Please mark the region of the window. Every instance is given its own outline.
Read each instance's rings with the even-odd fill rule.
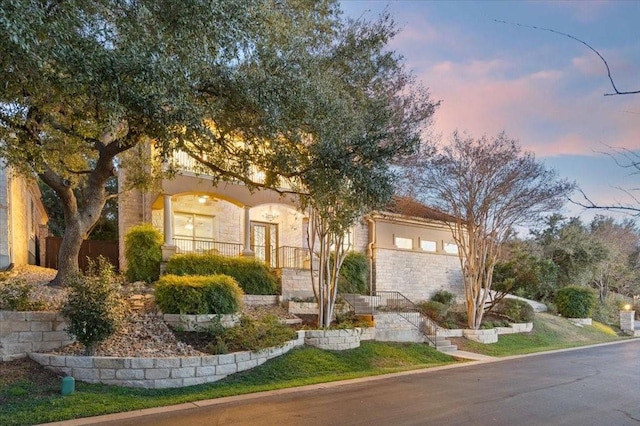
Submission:
[[[444,245],[444,249],[445,253],[450,254],[458,254],[458,246],[454,243],[445,242]]]
[[[409,238],[403,237],[394,236],[394,243],[397,248],[410,250],[413,249],[413,239]]]
[[[212,249],[216,233],[215,230],[215,216],[203,215],[188,213],[180,213],[176,212],[174,215],[174,235],[176,240],[176,244],[184,251],[199,251]]]
[[[437,250],[437,243],[434,241],[424,240],[420,240],[420,247],[423,251],[432,252],[436,252]]]

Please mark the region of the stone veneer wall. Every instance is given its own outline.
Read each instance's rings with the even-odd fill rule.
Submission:
[[[326,350],[344,350],[356,348],[360,346],[361,336],[363,328],[355,328],[353,329],[329,330],[309,330],[305,332],[304,343],[311,346]]]
[[[278,273],[282,283],[282,289],[281,293],[284,300],[287,300],[291,298],[304,298],[314,296],[313,292],[310,271],[301,269],[279,269]]]
[[[26,357],[28,353],[52,350],[75,342],[64,330],[66,326],[64,319],[60,314],[53,312],[28,312],[0,311],[0,361],[6,361]]]
[[[377,248],[375,252],[375,290],[380,291],[397,291],[414,302],[429,300],[436,291],[443,289],[463,298],[462,274],[460,267],[459,258],[455,255],[438,254],[407,250],[391,249],[385,249]]]

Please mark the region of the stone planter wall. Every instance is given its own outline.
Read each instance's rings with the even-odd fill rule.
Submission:
[[[240,317],[238,314],[221,315],[212,314],[196,315],[164,314],[160,320],[164,320],[169,326],[177,330],[186,331],[202,331],[211,326],[212,322],[219,318],[220,322],[224,328],[231,328],[239,323]]]
[[[483,329],[479,330],[467,329],[463,329],[463,336],[470,340],[485,344],[496,343],[498,340],[498,334],[496,328],[492,329]]]
[[[245,305],[252,306],[275,305],[280,304],[281,296],[277,295],[243,295],[243,301]]]
[[[311,346],[326,350],[344,350],[356,348],[360,346],[361,336],[363,328],[355,328],[353,329],[331,330],[308,330],[305,332],[304,343]]]
[[[293,348],[304,344],[305,331],[300,331],[296,340],[289,341],[281,347],[274,347],[256,352],[248,351],[222,355],[214,355],[199,357],[134,358],[70,356],[36,353],[30,353],[29,357],[50,370],[74,377],[76,380],[91,383],[101,383],[129,387],[152,388],[174,388],[214,382],[234,373],[247,370],[262,364],[268,360],[286,353]]]
[[[592,318],[568,318],[569,321],[576,325],[592,325]]]
[[[32,311],[23,312],[9,311],[0,311],[0,361],[7,361],[26,357],[28,353],[33,352],[50,350],[73,343],[74,341],[64,330],[67,325],[60,313]]]

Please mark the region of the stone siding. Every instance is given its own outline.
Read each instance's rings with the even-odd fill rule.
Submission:
[[[60,314],[53,312],[26,312],[0,311],[0,360],[5,361],[26,357],[28,353],[52,350],[75,342],[64,330],[66,326],[64,319]]]
[[[414,302],[429,300],[432,295],[439,290],[446,290],[461,298],[463,297],[462,275],[458,256],[396,249],[375,249],[375,290],[380,291],[397,291]]]
[[[311,274],[309,270],[299,269],[280,269],[278,273],[282,283],[282,289],[281,293],[285,301],[292,298],[303,298],[312,297],[314,296],[311,279]]]
[[[296,340],[292,340],[279,347],[274,347],[254,352],[246,351],[228,354],[197,357],[133,358],[74,356],[33,353],[28,354],[31,358],[48,369],[60,374],[71,376],[79,381],[131,387],[159,389],[164,388],[175,388],[215,382],[235,373],[251,369],[285,353],[296,347],[304,344],[304,331],[300,331]]]

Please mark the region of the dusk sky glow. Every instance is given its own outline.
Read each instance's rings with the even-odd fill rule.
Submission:
[[[597,55],[579,42],[558,34],[516,25],[538,26],[569,34],[584,41],[600,52],[610,66],[615,83],[619,91],[640,91],[640,2],[634,1],[531,1],[386,1],[342,0],[341,7],[348,16],[374,20],[382,10],[387,9],[402,30],[390,46],[403,56],[406,64],[435,99],[443,101],[435,116],[434,129],[446,141],[456,128],[477,137],[505,132],[564,177],[576,181],[589,197],[603,204],[629,200],[613,187],[640,188],[640,176],[629,176],[630,171],[618,167],[612,159],[603,153],[617,147],[640,153],[640,95],[603,96],[613,91],[604,65]],[[568,205],[565,214],[591,218],[595,212],[583,213],[580,207]]]

